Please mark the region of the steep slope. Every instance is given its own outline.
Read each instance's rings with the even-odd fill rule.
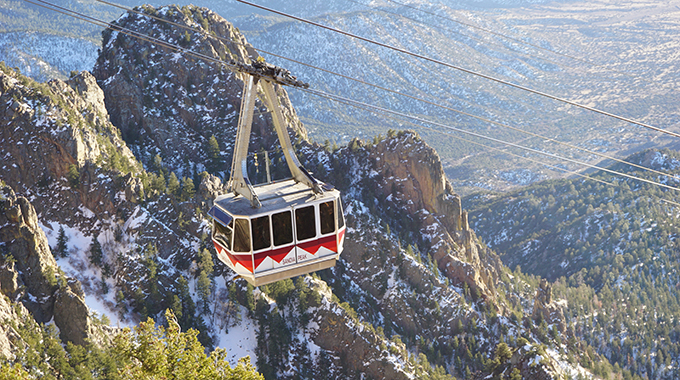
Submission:
[[[3,348],[2,355],[6,358],[14,358],[21,346],[21,337],[15,328],[11,327],[10,321],[19,321],[22,310],[28,310],[35,321],[39,323],[53,322],[59,329],[62,341],[83,345],[87,342],[100,342],[105,336],[100,328],[95,327],[90,317],[88,308],[84,300],[80,282],[63,274],[51,253],[44,233],[40,228],[34,208],[24,197],[17,197],[11,188],[3,184],[0,191],[0,281],[3,313],[5,318],[0,339]],[[11,307],[12,303],[16,303],[16,309]]]
[[[209,139],[214,135],[223,153],[232,151],[243,84],[241,74],[231,71],[229,67],[199,59],[186,52],[175,52],[159,48],[148,42],[110,30],[103,33],[103,48],[93,72],[105,92],[107,108],[112,116],[112,122],[120,128],[127,142],[148,168],[157,153],[169,168],[187,176],[209,168],[211,172],[225,173],[232,156],[228,153],[216,159],[207,155]],[[168,6],[158,9],[143,7],[144,14],[127,13],[116,21],[116,25],[134,30],[148,36],[188,47],[192,51],[217,60],[227,57],[246,64],[259,56],[229,22],[205,8]],[[258,102],[255,107],[261,115],[254,118],[251,151],[256,151],[261,147],[270,150],[276,138],[272,128],[271,119],[262,103]],[[279,102],[285,107],[284,114],[289,120],[292,135],[304,133],[285,93],[280,93]],[[198,31],[189,31],[152,19],[147,15],[158,15],[176,24],[194,28]]]
[[[71,276],[75,276],[84,282],[88,297],[107,288],[87,285],[104,283],[132,291],[141,290],[136,283],[145,279],[142,252],[144,247],[151,243],[154,251],[167,260],[172,254],[174,259],[187,265],[185,257],[191,257],[200,241],[196,231],[201,223],[192,216],[211,185],[209,177],[201,188],[188,179],[173,192],[166,191],[166,181],[153,174],[147,174],[120,137],[120,131],[110,123],[104,103],[104,96],[91,74],[83,72],[66,82],[55,80],[41,85],[3,66],[0,74],[1,98],[6,105],[0,112],[5,127],[0,130],[0,146],[4,160],[0,179],[27,196],[35,206],[41,225],[56,244],[58,229],[65,227],[75,241],[60,253]],[[197,186],[199,195],[189,203],[183,201],[183,193],[195,193]],[[177,273],[171,270],[163,284],[171,288]],[[102,249],[93,260],[92,249],[95,239]],[[107,303],[114,308],[113,293]],[[186,236],[184,230],[194,231],[194,236]],[[105,308],[99,312],[112,313]]]
[[[482,195],[469,198],[471,222],[481,233],[484,240],[501,254],[505,264],[512,267],[519,266],[526,272],[556,280],[555,292],[568,300],[570,307],[567,312],[578,334],[621,367],[648,378],[677,378],[675,366],[679,344],[676,334],[677,328],[669,326],[669,321],[678,317],[676,290],[679,283],[677,243],[678,210],[673,191],[627,179],[614,178],[611,174],[595,173],[595,178],[616,184],[612,186],[585,180],[549,181],[506,195]],[[669,174],[664,176],[616,164],[612,169],[677,187],[680,164],[680,153],[668,150],[647,150],[630,157],[628,161]],[[656,324],[647,322],[650,312],[655,315]],[[658,359],[649,359],[655,352]]]

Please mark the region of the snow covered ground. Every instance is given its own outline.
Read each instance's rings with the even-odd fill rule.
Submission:
[[[58,264],[67,276],[74,277],[80,281],[85,295],[85,301],[90,310],[99,317],[106,315],[110,321],[110,325],[116,327],[134,327],[131,322],[120,317],[114,308],[116,303],[113,279],[109,278],[105,279],[109,291],[104,294],[102,290],[102,282],[103,277],[100,270],[89,263],[88,251],[92,241],[92,237],[85,236],[80,230],[49,221],[46,225],[40,224],[48,240],[49,245],[53,248],[57,246],[60,227],[64,228],[69,253],[67,257],[55,257]]]

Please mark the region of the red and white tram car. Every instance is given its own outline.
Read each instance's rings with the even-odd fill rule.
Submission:
[[[328,268],[334,266],[342,251],[345,232],[345,224],[339,192],[335,190],[327,191],[320,195],[314,194],[308,186],[289,180],[256,187],[262,206],[254,209],[246,198],[229,194],[218,197],[209,213],[214,219],[212,237],[219,258],[240,276],[256,286],[265,284]]]

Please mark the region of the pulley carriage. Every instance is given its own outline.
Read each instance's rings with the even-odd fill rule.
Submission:
[[[308,86],[298,81],[288,73],[284,80],[277,70],[259,62],[251,67],[258,69],[264,67],[257,76],[250,72],[245,84],[235,146],[228,194],[217,197],[209,213],[213,219],[212,239],[219,259],[252,285],[257,286],[308,273],[334,266],[343,248],[345,224],[339,191],[328,185],[320,182],[304,169],[295,156],[276,97],[272,82],[303,87]],[[274,124],[292,179],[254,186],[249,181],[246,166],[246,161],[254,106],[258,82],[264,93],[264,99],[271,111]]]

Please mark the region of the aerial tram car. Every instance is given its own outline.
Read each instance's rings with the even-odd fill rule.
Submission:
[[[217,197],[209,213],[213,220],[212,239],[219,259],[254,286],[262,285],[335,266],[343,247],[346,226],[339,191],[330,186],[317,180],[301,165],[294,152],[277,99],[273,83],[306,88],[308,85],[299,81],[286,70],[258,60],[243,71],[246,77],[234,149],[228,193]],[[258,185],[251,184],[246,167],[247,155],[258,84],[263,91],[265,103],[271,111],[274,126],[292,178]]]

